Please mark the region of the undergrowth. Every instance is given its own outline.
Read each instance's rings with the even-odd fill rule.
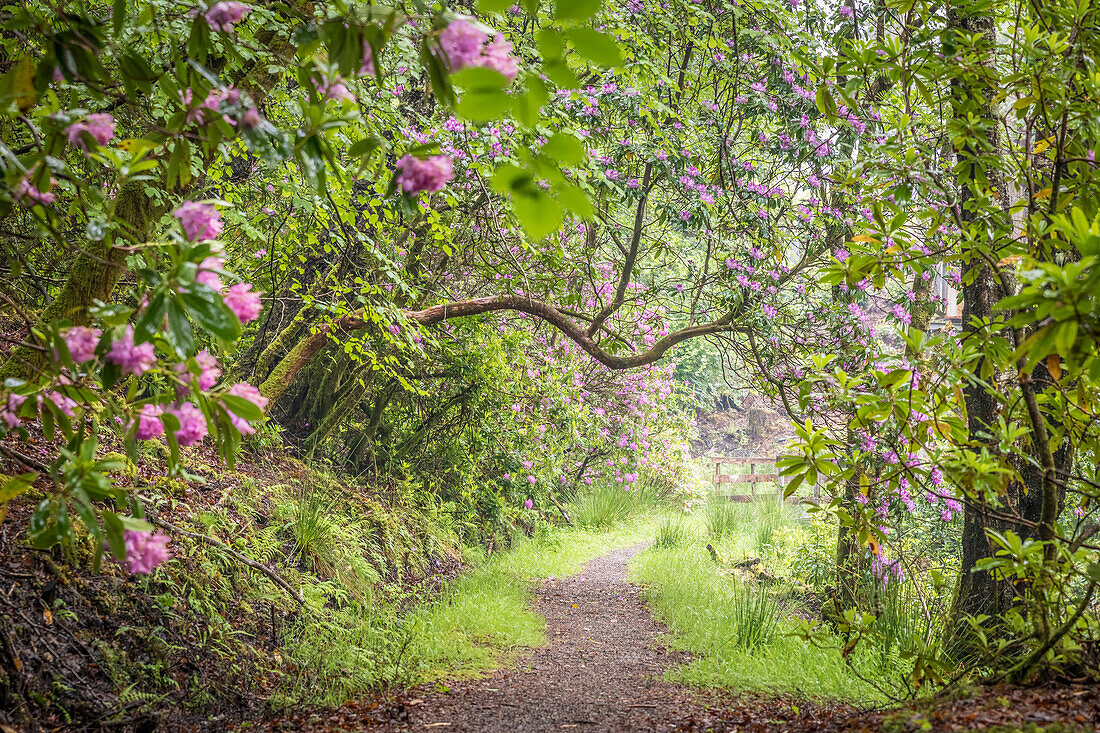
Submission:
[[[886,699],[880,689],[890,687],[887,678],[898,673],[897,643],[888,630],[889,614],[900,601],[889,594],[884,598],[882,624],[884,632],[881,644],[864,644],[845,659],[834,647],[844,646],[840,638],[821,639],[822,626],[814,619],[819,634],[812,643],[799,633],[811,612],[801,603],[830,579],[816,572],[822,548],[835,536],[818,522],[810,523],[800,510],[773,499],[736,505],[719,496],[712,496],[695,516],[665,517],[656,526],[654,546],[631,562],[630,581],[646,586],[646,597],[656,617],[670,628],[672,646],[692,652],[692,661],[669,674],[677,681],[695,685],[767,692],[783,692],[865,703],[880,703]]]

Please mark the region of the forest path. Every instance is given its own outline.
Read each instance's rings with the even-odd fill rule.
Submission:
[[[762,700],[713,699],[661,680],[664,671],[686,660],[683,654],[667,651],[658,641],[665,629],[653,619],[642,597],[642,589],[626,582],[627,562],[647,546],[643,542],[591,560],[581,572],[568,578],[546,580],[535,592],[534,610],[546,619],[548,644],[521,657],[514,666],[498,670],[485,679],[450,682],[445,692],[430,684],[410,691],[389,709],[375,712],[374,725],[365,730],[405,731],[410,730],[477,731],[486,733],[564,731],[718,731],[774,729],[776,707],[792,712],[789,703],[769,704]]]

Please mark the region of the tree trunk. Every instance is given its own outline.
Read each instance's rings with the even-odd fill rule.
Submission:
[[[965,259],[968,269],[963,276],[963,339],[989,339],[994,305],[997,299],[993,271],[979,253],[991,249],[988,231],[997,225],[986,220],[989,211],[980,209],[988,188],[1004,196],[1004,184],[998,161],[987,156],[1000,154],[1001,144],[991,90],[979,83],[972,86],[969,79],[954,78],[952,82],[952,112],[960,121],[977,114],[987,124],[988,150],[968,145],[955,150],[959,165],[959,203]],[[1004,610],[1014,595],[1011,585],[996,580],[987,572],[977,570],[976,563],[992,554],[987,529],[1004,530],[1003,526],[989,517],[983,501],[970,501],[965,505],[961,549],[960,577],[952,614],[956,633],[965,633],[964,615],[995,614]],[[965,386],[963,392],[970,438],[976,452],[986,448],[995,452],[994,440],[988,436],[996,425],[997,404],[993,395],[978,380],[996,380],[997,374],[983,374],[984,358],[973,365],[977,380]],[[988,7],[975,11],[973,5],[955,2],[948,11],[948,34],[956,30],[983,37],[986,47],[985,65],[991,65],[996,41],[994,18]],[[988,183],[981,181],[983,172]]]

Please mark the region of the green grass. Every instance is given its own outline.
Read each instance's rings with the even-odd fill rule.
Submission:
[[[836,650],[819,649],[798,638],[784,635],[794,629],[793,622],[779,619],[774,603],[760,602],[761,590],[748,588],[717,568],[700,546],[647,551],[633,561],[630,580],[648,585],[647,598],[657,617],[673,631],[673,646],[693,652],[693,661],[672,673],[675,680],[701,686],[777,692],[795,692],[813,696],[860,701],[878,701],[879,693],[853,676]],[[866,669],[873,677],[875,669]]]
[[[630,580],[647,586],[646,597],[656,617],[670,628],[672,646],[692,652],[694,660],[669,674],[674,681],[705,687],[718,687],[767,692],[784,692],[859,702],[882,702],[884,697],[872,686],[854,675],[836,649],[823,649],[791,634],[798,624],[781,612],[770,589],[764,586],[738,581],[727,569],[714,564],[701,541],[665,549],[655,547],[637,556],[631,564]],[[877,654],[860,650],[850,660],[859,673],[877,682],[885,673],[876,663]],[[727,552],[752,548],[757,544],[759,527],[753,525],[742,528],[734,540],[723,544]]]
[[[651,489],[641,488],[626,490],[621,486],[601,484],[597,487],[579,492],[571,504],[572,516],[578,526],[587,529],[606,529],[628,520],[631,517],[654,508],[657,502],[656,496]]]

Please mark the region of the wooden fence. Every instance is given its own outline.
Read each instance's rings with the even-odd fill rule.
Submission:
[[[750,457],[710,457],[709,462],[715,466],[712,480],[716,493],[721,494],[723,484],[751,484],[751,494],[723,494],[731,502],[750,502],[757,501],[771,495],[771,491],[762,493],[757,490],[758,483],[772,482],[776,484],[776,496],[782,501],[785,488],[785,483],[775,467],[776,457],[754,456]],[[749,466],[748,473],[727,474],[722,472],[723,465]],[[812,501],[808,497],[796,497],[792,496],[787,501],[794,503]],[[820,488],[814,484],[812,502],[817,502],[820,498]],[[756,473],[756,466],[770,466],[772,471],[765,473]]]

